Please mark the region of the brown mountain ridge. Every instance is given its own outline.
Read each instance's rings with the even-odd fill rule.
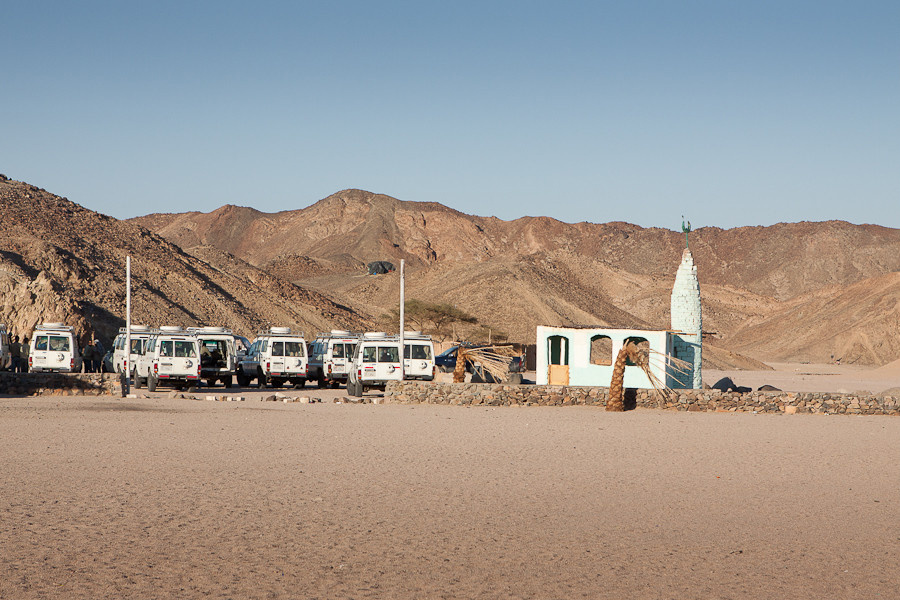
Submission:
[[[94,212],[28,184],[0,178],[0,209],[5,227],[0,246],[0,286],[4,299],[0,319],[21,334],[41,320],[63,320],[110,338],[124,316],[124,256],[133,256],[135,323],[224,324],[246,335],[267,324],[288,324],[310,332],[331,328],[367,329],[398,303],[398,275],[367,276],[363,265],[372,260],[408,261],[407,297],[453,304],[477,316],[488,330],[507,332],[514,341],[533,341],[536,324],[554,325],[667,328],[669,297],[684,241],[683,233],[622,223],[564,223],[548,217],[524,217],[511,221],[468,215],[439,204],[404,201],[359,190],[344,190],[303,209],[270,213],[229,205],[208,213],[154,214],[123,222]],[[726,230],[707,226],[691,233],[691,247],[699,270],[709,362],[721,366],[751,364],[743,355],[759,360],[852,362],[877,365],[900,359],[900,283],[900,231],[873,225],[808,222]]]
[[[465,214],[439,204],[411,202],[359,190],[344,190],[302,209],[269,213],[229,205],[208,213],[157,214],[133,219],[191,252],[192,246],[207,244],[231,252],[251,264],[376,316],[396,304],[396,276],[364,276],[363,265],[372,260],[408,261],[407,297],[455,304],[516,339],[533,340],[536,324],[664,328],[668,326],[668,300],[685,237],[679,232],[624,223],[564,223],[548,217],[524,217],[510,221]],[[762,360],[826,361],[836,359],[863,364],[881,364],[900,357],[900,325],[891,316],[900,294],[880,279],[900,270],[900,230],[830,220],[727,229],[706,226],[691,233],[690,244],[698,268],[704,307],[704,329],[715,333],[709,343]],[[869,311],[854,310],[855,302],[865,302]]]
[[[189,254],[174,244],[136,224],[102,215],[29,184],[0,178],[0,210],[4,229],[0,242],[0,291],[3,301],[0,318],[16,335],[28,335],[37,323],[60,320],[76,327],[82,336],[93,331],[108,343],[125,320],[125,256],[132,256],[133,292],[133,322],[152,325],[175,324],[186,326],[221,324],[247,334],[270,323],[290,325],[310,332],[334,326],[353,328],[366,327],[372,320],[315,292],[293,285],[216,248],[206,247]]]

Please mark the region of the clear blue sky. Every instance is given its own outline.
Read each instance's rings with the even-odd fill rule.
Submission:
[[[408,200],[439,202],[465,212],[508,219],[543,214],[569,222],[618,220],[677,229],[684,213],[694,224],[728,227],[831,218],[900,228],[900,1],[763,1],[481,2],[381,1],[281,2],[74,2],[31,0],[0,3],[3,24],[0,36],[0,173],[32,183],[98,211],[121,218],[156,212],[209,211],[229,202],[270,212],[304,207],[343,188],[360,188]]]

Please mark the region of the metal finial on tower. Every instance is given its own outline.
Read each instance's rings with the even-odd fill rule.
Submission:
[[[684,232],[686,241],[686,248],[690,249],[689,248],[689,241],[688,236],[692,229],[691,226],[690,221],[687,221],[687,224],[685,225],[684,217],[682,214],[682,231]]]

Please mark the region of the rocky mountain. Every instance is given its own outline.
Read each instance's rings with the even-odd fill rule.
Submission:
[[[306,208],[270,214],[229,205],[208,213],[157,214],[133,219],[193,255],[201,248],[214,247],[269,273],[329,297],[364,314],[378,316],[397,304],[397,275],[366,276],[363,267],[369,260],[408,260],[407,297],[451,303],[479,317],[486,326],[509,333],[514,340],[533,341],[536,324],[663,328],[669,326],[668,301],[685,238],[680,232],[621,223],[565,223],[546,217],[525,217],[511,221],[468,215],[438,204],[411,202],[358,190],[344,190]],[[841,222],[805,222],[725,230],[707,226],[690,233],[690,244],[699,273],[709,347],[727,364],[736,352],[761,360],[842,361],[876,365],[900,358],[900,326],[896,314],[900,292],[891,279],[900,269],[900,230]]]
[[[270,324],[287,325],[311,332],[332,327],[356,329],[369,327],[372,318],[335,302],[317,292],[299,287],[253,266],[238,257],[211,246],[195,248],[190,254],[158,235],[137,224],[118,220],[89,210],[35,186],[0,177],[0,211],[3,227],[0,237],[0,293],[3,299],[0,318],[16,335],[29,335],[37,322],[62,321],[74,326],[82,336],[95,331],[107,344],[125,320],[125,256],[132,256],[133,322],[154,325],[225,325],[247,336]]]

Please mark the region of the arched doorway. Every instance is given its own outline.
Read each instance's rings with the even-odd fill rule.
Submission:
[[[569,341],[567,337],[558,335],[548,336],[548,383],[551,385],[569,385]]]

